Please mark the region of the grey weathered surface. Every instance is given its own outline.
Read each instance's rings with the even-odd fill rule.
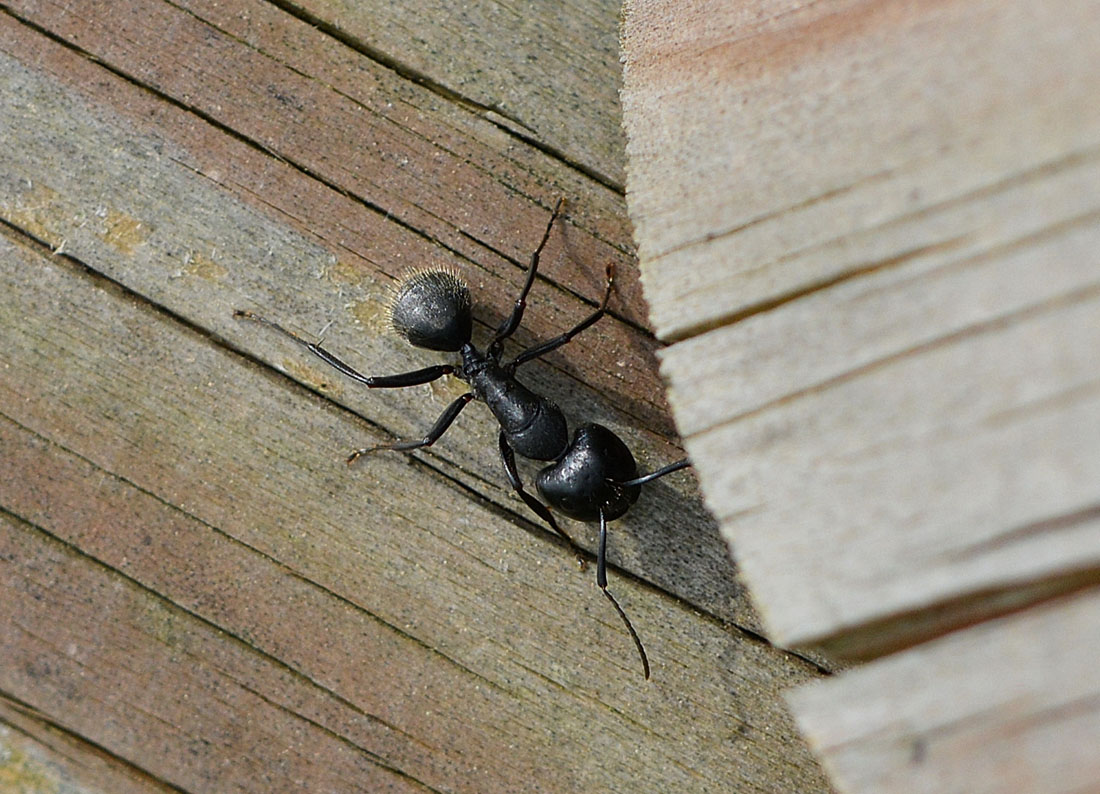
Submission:
[[[1056,794],[1095,791],[1100,775],[1100,670],[1094,662],[1100,649],[1100,591],[1094,588],[927,643],[830,681],[796,690],[789,696],[800,717],[800,723],[843,790],[881,793]]]
[[[1029,4],[963,0],[927,5],[875,5],[845,0],[796,9],[770,0],[735,9],[705,2],[636,4],[627,23],[625,108],[631,158],[630,200],[658,333],[679,342],[660,353],[673,407],[711,504],[734,548],[775,642],[865,658],[1079,584],[1100,570],[1098,391],[1100,282],[1100,114],[1095,99],[1100,33],[1095,1],[1072,2],[1051,16]]]
[[[5,342],[0,351],[0,620],[0,726],[25,738],[2,745],[36,791],[59,780],[77,790],[516,790],[824,790],[822,775],[795,734],[780,692],[821,675],[816,666],[764,643],[689,474],[666,479],[614,526],[612,586],[647,643],[655,680],[645,683],[629,639],[591,579],[507,489],[495,452],[495,427],[475,405],[430,453],[379,456],[349,470],[342,462],[348,449],[424,429],[461,384],[368,394],[261,328],[232,320],[233,308],[255,309],[313,336],[370,372],[396,372],[434,360],[383,331],[387,289],[406,266],[443,264],[464,272],[479,298],[480,337],[504,316],[554,199],[568,197],[568,219],[552,235],[519,343],[552,336],[592,310],[608,260],[618,267],[613,316],[526,374],[574,418],[604,421],[623,433],[647,469],[679,456],[644,322],[622,196],[569,163],[586,158],[582,143],[528,144],[461,97],[394,72],[351,34],[337,38],[281,9],[261,3],[149,3],[16,3],[0,15],[0,136],[18,145],[0,147],[0,324]],[[591,527],[565,525],[590,549]]]
[[[624,156],[618,97],[620,79],[618,38],[620,3],[616,0],[570,0],[550,6],[534,6],[522,0],[505,2],[478,0],[457,5],[439,0],[412,3],[370,2],[342,3],[331,0],[300,0],[298,7],[412,77],[457,95],[453,98],[476,108],[483,117],[594,175],[602,182],[623,188]]]
[[[624,118],[628,139],[628,202],[636,227],[640,264],[657,334],[673,344],[659,352],[672,408],[701,482],[774,643],[872,663],[805,690],[792,703],[839,788],[849,792],[1097,791],[1095,675],[1095,596],[1072,595],[1100,583],[1100,4],[1075,0],[1053,12],[1022,0],[947,0],[931,3],[651,0],[628,3],[624,32]]]

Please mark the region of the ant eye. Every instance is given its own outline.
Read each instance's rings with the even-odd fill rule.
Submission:
[[[416,347],[441,351],[458,351],[470,340],[472,331],[471,297],[467,285],[453,272],[446,270],[423,270],[412,272],[400,282],[389,306],[391,324],[395,331]]]

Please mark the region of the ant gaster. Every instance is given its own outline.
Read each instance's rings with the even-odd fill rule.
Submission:
[[[557,201],[539,245],[532,254],[525,282],[510,314],[497,329],[484,353],[472,344],[472,303],[468,288],[456,274],[446,270],[426,270],[413,273],[399,287],[390,304],[392,328],[415,347],[461,354],[461,365],[441,364],[390,376],[365,376],[325,349],[252,312],[237,310],[235,316],[259,322],[290,338],[345,375],[372,388],[398,388],[428,383],[450,374],[469,384],[470,390],[449,404],[423,438],[355,450],[347,459],[349,464],[366,454],[382,450],[408,451],[431,446],[444,434],[467,404],[478,399],[487,405],[500,425],[499,450],[509,484],[528,506],[571,546],[582,561],[581,550],[558,524],[550,510],[523,487],[514,456],[549,462],[536,476],[536,490],[553,509],[583,522],[598,521],[597,584],[619,615],[636,645],[647,680],[651,670],[642,642],[626,614],[607,587],[606,566],[607,523],[623,515],[637,500],[642,485],[691,464],[685,459],[640,477],[632,453],[619,436],[602,425],[589,423],[579,426],[570,442],[566,420],[557,405],[521,384],[514,375],[520,366],[559,348],[604,316],[613,286],[613,267],[607,266],[605,293],[597,309],[572,329],[502,362],[503,345],[521,323],[542,252],[563,204]]]

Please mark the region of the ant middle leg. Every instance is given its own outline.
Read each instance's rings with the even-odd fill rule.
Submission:
[[[233,316],[262,324],[274,330],[298,344],[343,374],[372,388],[400,388],[432,382],[446,375],[453,374],[456,368],[452,365],[436,365],[405,373],[383,376],[370,376],[362,374],[327,350],[319,344],[311,342],[275,322],[249,311],[236,309]]]
[[[362,456],[379,451],[389,450],[398,451],[409,451],[432,446],[442,436],[451,425],[465,406],[474,399],[474,394],[470,392],[462,395],[450,403],[423,438],[413,441],[404,441],[355,450],[348,457],[346,461],[349,466]]]
[[[606,312],[613,286],[614,270],[612,263],[606,266],[606,285],[604,295],[597,309],[584,320],[573,328],[558,336],[525,350],[505,365],[505,369],[512,372],[526,362],[537,358],[562,346],[570,341],[577,335],[597,322]]]
[[[565,200],[560,197],[554,207],[542,238],[531,257],[525,282],[514,304],[511,314],[498,328],[488,348],[488,355],[494,360],[498,358],[504,341],[514,333],[521,323],[526,306],[526,299],[533,285],[539,263],[540,255],[548,240],[553,225],[558,216]]]

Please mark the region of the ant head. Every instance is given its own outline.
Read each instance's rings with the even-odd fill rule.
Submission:
[[[458,351],[471,340],[472,328],[471,299],[467,285],[454,273],[448,270],[431,269],[412,272],[401,281],[390,303],[390,321],[395,331],[417,347],[442,351]]]

